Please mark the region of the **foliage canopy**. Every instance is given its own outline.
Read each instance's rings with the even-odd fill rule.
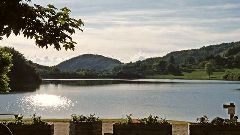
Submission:
[[[213,69],[213,64],[210,62],[209,62],[205,64],[205,69],[207,74],[208,74],[210,80],[210,75],[212,75],[214,68]]]
[[[4,38],[5,36],[8,37],[12,34],[18,35],[23,34],[23,36],[27,38],[34,39],[36,43],[39,47],[44,47],[49,48],[47,47],[53,45],[55,49],[59,50],[63,47],[67,50],[69,49],[74,50],[76,42],[72,39],[71,35],[77,30],[83,31],[82,27],[84,24],[81,19],[78,20],[70,17],[70,10],[65,7],[59,10],[51,4],[46,7],[34,4],[32,7],[29,3],[32,0],[0,0],[0,40]]]

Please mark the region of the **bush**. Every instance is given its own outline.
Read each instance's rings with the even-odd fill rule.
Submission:
[[[158,116],[154,116],[150,114],[149,116],[145,118],[139,119],[138,120],[140,124],[149,125],[170,125],[170,123],[168,123],[166,119],[160,118]],[[125,125],[126,124],[133,124],[134,122],[132,116],[132,114],[128,115],[126,115],[127,117]]]
[[[151,115],[146,118],[140,119],[140,123],[148,125],[170,125],[170,123],[169,123],[164,119],[161,118],[160,121],[158,116],[153,116]]]
[[[102,121],[98,118],[100,117],[95,117],[95,114],[92,115],[91,113],[90,116],[78,115],[74,114],[72,115],[71,116],[71,122],[77,123],[82,122],[97,122]]]
[[[240,79],[240,73],[228,71],[227,70],[223,76],[223,79],[228,80],[235,81],[239,81]]]
[[[218,117],[214,118],[210,123],[209,120],[207,116],[201,116],[203,117],[197,118],[197,122],[199,122],[196,124],[203,125],[214,125],[218,126],[225,125],[240,125],[240,123],[237,122],[238,117],[237,119],[236,115],[233,120],[225,119]]]
[[[1,92],[5,92],[10,90],[9,87],[9,81],[10,81],[7,75],[10,70],[10,69],[12,66],[12,56],[11,54],[4,51],[0,48],[0,90]]]

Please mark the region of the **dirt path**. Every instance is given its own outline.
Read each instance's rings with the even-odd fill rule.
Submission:
[[[67,123],[54,123],[54,133],[55,131],[54,135],[69,135],[69,124]],[[188,128],[187,124],[177,124],[173,125],[173,135],[188,135]],[[103,133],[112,133],[113,128],[112,127],[113,123],[103,123]]]

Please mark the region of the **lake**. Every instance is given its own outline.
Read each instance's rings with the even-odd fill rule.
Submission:
[[[223,117],[227,117],[227,111],[222,108],[224,103],[235,102],[238,109],[240,106],[240,82],[224,81],[182,80],[154,79],[126,80],[122,80],[104,79],[106,80],[88,79],[63,80],[44,80],[42,84],[33,92],[18,93],[10,94],[0,94],[0,113],[17,113],[25,115],[27,117],[35,113],[42,116],[44,118],[70,118],[71,114],[85,114],[83,115],[95,114],[102,118],[125,118],[126,114],[133,114],[134,117],[145,117],[150,114],[157,115],[163,118],[178,120],[196,121],[196,118],[205,115],[211,118],[218,116]]]

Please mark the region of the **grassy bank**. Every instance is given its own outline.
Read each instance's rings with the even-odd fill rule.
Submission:
[[[198,80],[209,80],[209,78],[205,70],[203,69],[197,69],[192,72],[188,73],[187,72],[183,72],[183,75],[178,76],[169,74],[167,75],[155,75],[147,76],[147,78],[156,79],[181,79]],[[223,76],[225,73],[225,71],[228,71],[240,73],[240,69],[227,69],[223,71],[213,72],[213,74],[211,76],[211,80],[223,80]]]

